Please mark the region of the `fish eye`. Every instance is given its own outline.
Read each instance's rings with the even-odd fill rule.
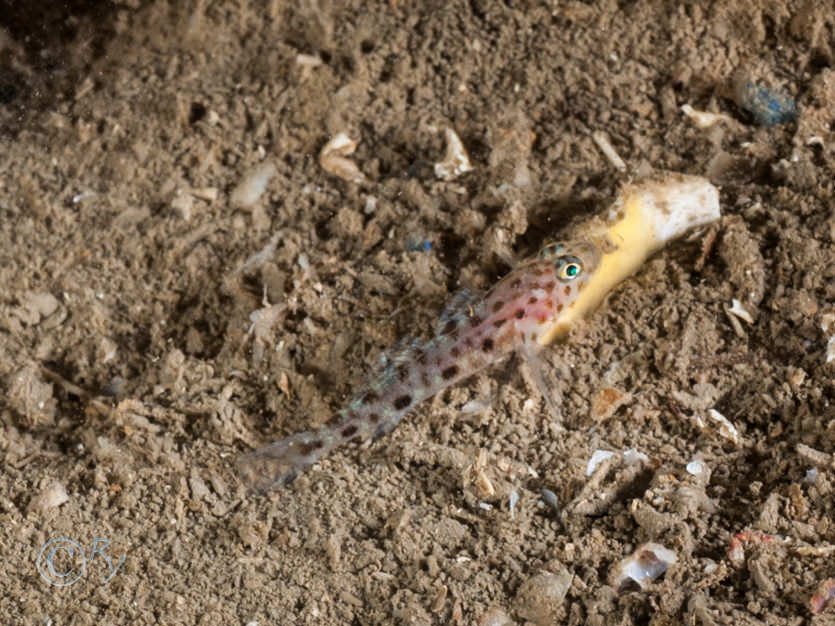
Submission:
[[[564,257],[560,259],[561,267],[559,271],[559,277],[561,281],[566,282],[574,280],[581,274],[583,269],[582,264],[579,260],[574,257]]]

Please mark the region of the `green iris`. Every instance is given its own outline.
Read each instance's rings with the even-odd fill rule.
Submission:
[[[576,276],[579,271],[579,268],[575,265],[573,264],[566,267],[566,275],[570,278],[572,278]]]

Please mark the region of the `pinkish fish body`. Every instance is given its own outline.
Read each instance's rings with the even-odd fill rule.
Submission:
[[[405,344],[396,349],[381,371],[348,405],[317,430],[298,433],[259,449],[243,457],[239,465],[244,478],[253,488],[263,491],[288,482],[332,450],[348,442],[360,442],[390,432],[406,414],[426,399],[517,351],[530,352],[537,346],[537,342],[572,306],[600,263],[600,252],[594,245],[584,242],[562,242],[548,245],[535,257],[523,262],[499,282],[482,299],[460,293],[447,306],[434,336],[428,341]]]

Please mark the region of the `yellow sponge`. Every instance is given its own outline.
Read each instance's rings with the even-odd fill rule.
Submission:
[[[576,227],[566,239],[591,241],[599,245],[604,253],[596,272],[571,311],[538,340],[542,346],[566,334],[574,321],[595,309],[612,288],[634,272],[656,251],[693,228],[715,221],[720,217],[718,189],[704,178],[672,173],[664,173],[634,184],[626,185],[617,200],[603,217],[597,217]]]

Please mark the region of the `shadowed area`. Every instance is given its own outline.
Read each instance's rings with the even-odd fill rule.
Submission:
[[[80,78],[103,53],[106,43],[114,31],[112,24],[116,7],[114,3],[89,0],[48,1],[17,2],[12,0],[1,0],[0,5],[0,130],[14,134],[21,128],[30,113],[54,105],[56,101],[70,97],[81,82]]]

